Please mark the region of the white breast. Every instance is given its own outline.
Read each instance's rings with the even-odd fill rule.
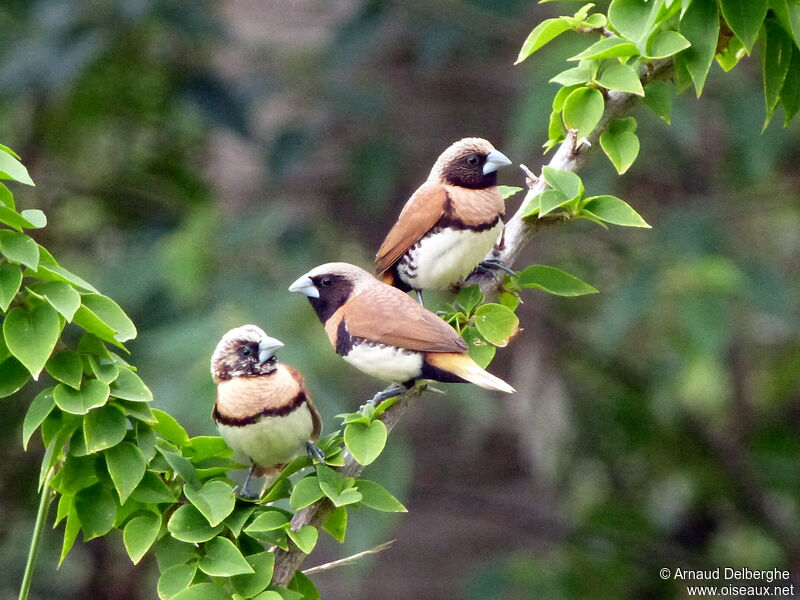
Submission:
[[[444,228],[423,238],[414,245],[400,262],[397,268],[400,278],[414,289],[446,289],[470,274],[487,255],[497,242],[504,225],[500,220],[495,227],[481,232]]]
[[[307,405],[304,403],[286,416],[265,417],[253,424],[242,426],[231,426],[217,423],[218,431],[230,448],[234,450],[240,463],[247,464],[251,461],[258,465],[266,467],[285,464],[306,451],[306,444],[313,432],[313,423],[310,411]]]
[[[382,380],[398,383],[402,383],[415,378],[421,374],[423,358],[421,353],[414,351],[402,350],[395,347],[367,342],[357,342],[347,355],[343,356],[345,361],[367,374]]]

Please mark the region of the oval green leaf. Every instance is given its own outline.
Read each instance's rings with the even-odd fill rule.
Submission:
[[[8,349],[29,371],[33,377],[37,378],[53,350],[61,332],[61,322],[56,311],[49,305],[43,303],[29,312],[20,307],[13,308],[7,315],[3,324],[3,332]]]
[[[185,589],[171,597],[171,600],[231,600],[230,594],[223,586],[212,583],[199,583]]]
[[[401,503],[395,497],[379,484],[369,480],[359,479],[356,484],[359,491],[362,495],[362,503],[373,509],[385,512],[407,512],[406,507]]]
[[[536,51],[550,41],[571,28],[569,23],[559,18],[547,19],[538,24],[529,35],[523,44],[518,56],[514,64],[519,64]]]
[[[36,287],[36,292],[44,296],[47,300],[67,321],[71,321],[75,313],[81,305],[81,298],[79,293],[75,290],[73,286],[62,281],[50,281]]]
[[[479,333],[488,341],[494,345],[499,347],[503,347],[507,345],[509,340],[518,332],[519,326],[519,319],[510,309],[505,306],[493,303],[483,305],[476,310],[474,317],[474,323]]]
[[[318,531],[315,527],[308,525],[304,525],[297,531],[290,529],[287,530],[287,534],[302,552],[309,555],[313,550],[318,539]]]
[[[719,0],[723,15],[730,28],[741,41],[749,54],[750,54],[758,35],[770,4],[769,0]]]
[[[84,534],[85,541],[105,535],[111,530],[115,522],[118,505],[110,489],[105,487],[101,482],[76,493],[74,505]]]
[[[184,485],[184,493],[189,501],[204,515],[210,525],[215,526],[222,522],[233,511],[235,504],[235,497],[233,487],[221,480],[208,481],[198,490],[188,485]]]
[[[635,68],[630,65],[617,63],[609,66],[602,72],[597,82],[606,89],[644,96],[644,91],[638,74]]]
[[[621,38],[614,37],[603,38],[580,53],[568,59],[570,61],[591,59],[596,60],[634,56],[640,54],[636,44]]]
[[[563,296],[577,296],[599,292],[598,290],[574,276],[559,269],[544,265],[530,265],[523,270],[520,275],[520,286],[537,288],[550,293]]]
[[[617,225],[625,226],[649,228],[650,227],[632,207],[622,200],[616,197],[607,195],[593,197],[588,199],[582,210],[603,221]]]
[[[109,395],[109,386],[100,380],[95,379],[91,379],[84,382],[80,390],[76,390],[62,383],[58,384],[54,390],[54,396],[55,402],[60,408],[66,412],[80,415],[88,413],[91,409],[101,406],[105,403]]]
[[[635,133],[627,131],[616,134],[607,131],[600,136],[600,143],[603,150],[617,170],[620,175],[626,172],[633,163],[638,155],[640,147],[639,140]]]
[[[485,368],[490,364],[496,353],[496,347],[487,341],[481,336],[476,327],[472,326],[468,326],[462,332],[462,336],[468,346],[468,354],[481,368]]]
[[[247,562],[241,552],[229,539],[222,537],[216,537],[204,544],[205,555],[198,560],[198,568],[210,576],[227,577],[237,575],[254,573],[253,567]]]
[[[246,527],[245,531],[250,532],[256,532],[271,531],[286,527],[289,523],[289,518],[283,512],[276,510],[267,510],[256,517],[251,524]]]
[[[29,407],[24,419],[22,431],[23,435],[23,449],[27,450],[28,443],[31,437],[36,430],[55,407],[55,403],[53,399],[53,392],[52,388],[47,388],[38,394]]]
[[[566,99],[562,115],[563,120],[566,127],[578,131],[578,138],[585,138],[593,131],[601,119],[604,109],[604,101],[602,93],[598,90],[586,87],[581,87],[572,92]]]
[[[124,503],[144,478],[147,463],[139,448],[130,442],[124,442],[107,449],[104,454],[109,473],[119,496],[120,501]]]
[[[128,422],[123,412],[117,407],[107,405],[89,411],[83,420],[83,431],[87,452],[93,453],[116,445],[123,440],[127,431]]]
[[[230,578],[234,588],[238,593],[246,598],[251,598],[266,588],[269,584],[273,576],[275,554],[272,552],[264,551],[244,557],[255,573],[238,575]]]
[[[324,494],[320,488],[318,480],[316,476],[310,476],[302,479],[294,485],[290,498],[290,505],[293,510],[298,510],[312,504],[322,498]]]
[[[385,445],[388,435],[385,424],[381,421],[376,420],[369,424],[355,423],[350,423],[345,427],[344,438],[345,443],[350,452],[359,463],[364,466],[371,464],[381,453]]]
[[[222,528],[221,525],[211,527],[205,517],[192,505],[187,504],[178,508],[169,520],[167,527],[173,537],[181,541],[192,543],[198,543],[207,541],[217,535]]]
[[[5,312],[19,290],[22,280],[22,275],[21,268],[16,264],[6,262],[0,265],[0,309]]]
[[[125,526],[123,532],[123,543],[133,563],[137,564],[144,556],[156,539],[161,526],[161,516],[153,513],[149,513],[131,519]]]
[[[6,152],[0,152],[0,179],[11,179],[27,185],[33,186],[35,185],[24,165],[12,155]]]
[[[667,30],[660,33],[654,38],[650,46],[647,58],[652,59],[665,59],[687,48],[692,44],[682,35],[676,31]]]
[[[190,564],[176,564],[171,566],[162,572],[158,580],[157,587],[157,591],[158,595],[161,600],[169,600],[179,593],[187,589],[194,578],[197,568],[196,563]]]
[[[34,240],[25,234],[20,232],[3,229],[0,232],[0,251],[11,261],[26,266],[35,271],[38,267],[39,261],[39,246]]]
[[[152,393],[137,374],[129,368],[120,367],[118,375],[111,385],[111,394],[118,398],[138,402],[150,402],[154,399]]]
[[[83,377],[83,364],[81,359],[79,353],[71,350],[64,350],[55,354],[49,359],[45,365],[45,369],[52,377],[65,384],[75,389],[80,389],[81,381]]]
[[[0,364],[0,398],[6,397],[16,392],[20,389],[30,380],[31,376],[29,371],[20,361],[13,357],[9,357]]]

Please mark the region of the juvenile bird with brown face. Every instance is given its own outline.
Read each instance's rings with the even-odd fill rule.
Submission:
[[[305,294],[322,322],[332,345],[347,363],[374,377],[407,387],[419,379],[446,382],[470,382],[486,389],[511,393],[515,391],[510,385],[479,367],[467,353],[467,345],[452,327],[401,291],[379,281],[363,269],[347,263],[329,263],[317,267],[299,278],[288,290]],[[401,388],[397,385],[376,396],[377,400],[397,395]]]
[[[306,452],[311,452],[319,457],[320,453],[313,444],[319,437],[322,427],[321,419],[311,400],[309,392],[300,373],[290,366],[277,362],[275,352],[285,345],[254,325],[246,325],[229,330],[218,343],[211,360],[211,374],[217,386],[217,396],[212,415],[221,435],[241,463],[252,465],[242,489],[243,496],[248,496],[247,485],[251,476],[275,476],[291,461]]]
[[[498,268],[514,273],[495,260],[482,261],[498,241],[503,231],[504,200],[496,184],[498,168],[510,164],[510,160],[483,138],[465,138],[453,144],[438,157],[427,179],[408,200],[375,256],[375,272],[386,283],[407,291],[414,289],[421,304],[423,289],[447,289],[467,276],[480,265],[486,268]]]

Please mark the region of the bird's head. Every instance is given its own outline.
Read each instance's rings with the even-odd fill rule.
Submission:
[[[254,325],[246,325],[229,330],[222,338],[213,353],[211,361],[211,373],[216,382],[238,376],[254,376],[270,374],[276,369],[276,361],[275,352],[285,345],[278,340],[269,336],[260,328]]]
[[[289,287],[289,291],[305,294],[322,322],[325,323],[335,311],[351,298],[362,291],[367,286],[379,283],[375,277],[366,271],[348,263],[326,263],[315,268],[300,277]]]
[[[481,138],[465,138],[454,143],[441,154],[434,165],[429,176],[429,181],[434,181],[438,183],[474,189],[482,189],[496,185],[497,177],[497,169],[512,163],[505,155],[494,148],[490,142]]]

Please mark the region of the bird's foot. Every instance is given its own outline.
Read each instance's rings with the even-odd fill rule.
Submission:
[[[424,306],[423,298],[423,294],[421,290],[415,289],[415,293],[417,297],[417,299],[420,305]]]
[[[477,269],[486,272],[490,272],[498,270],[504,271],[506,273],[513,276],[516,276],[516,272],[511,269],[503,263],[500,259],[496,258],[491,258],[483,261],[478,265]]]
[[[382,402],[388,399],[398,396],[407,390],[405,386],[398,384],[393,384],[382,391],[376,394],[358,409],[363,412],[364,407],[367,405],[377,406]]]
[[[309,457],[312,461],[316,458],[320,463],[324,463],[325,458],[324,454],[319,447],[314,444],[314,443],[310,441],[306,443],[306,450]]]

